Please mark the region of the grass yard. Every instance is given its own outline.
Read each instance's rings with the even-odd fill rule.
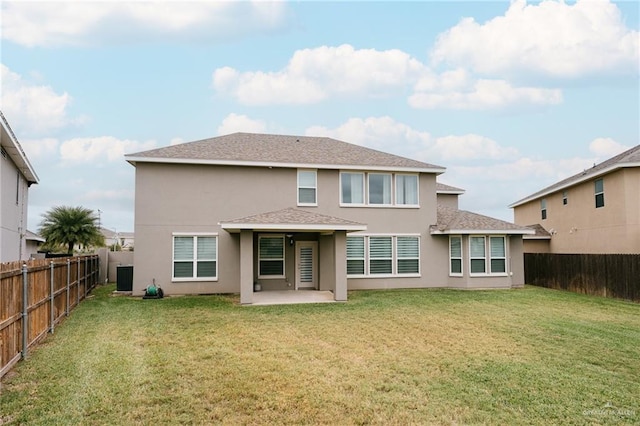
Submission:
[[[520,290],[492,291],[421,290],[350,292],[347,304],[334,304],[240,307],[232,296],[202,296],[146,300],[111,296],[114,286],[99,287],[41,346],[30,352],[30,358],[3,379],[0,397],[0,424],[395,424],[640,424],[640,305],[532,287]]]

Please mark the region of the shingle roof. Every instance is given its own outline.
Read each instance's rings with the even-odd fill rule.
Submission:
[[[459,188],[441,183],[440,182],[436,182],[436,191],[439,193],[459,194],[463,194],[466,190]]]
[[[544,196],[569,187],[582,182],[610,172],[623,167],[640,167],[640,144],[630,149],[601,163],[545,188],[514,203],[508,207],[512,208]]]
[[[143,162],[159,162],[269,166],[299,167],[303,165],[322,168],[328,167],[394,169],[403,170],[407,169],[438,173],[443,173],[445,168],[325,137],[296,136],[244,133],[236,133],[132,154],[124,156],[130,163]]]
[[[237,231],[243,229],[301,230],[345,230],[349,231],[366,230],[366,225],[356,222],[336,217],[330,216],[293,208],[288,208],[281,210],[268,212],[235,219],[221,221],[221,228],[233,231]]]
[[[441,205],[438,205],[437,212],[437,224],[431,227],[431,234],[468,234],[477,233],[510,234],[534,234],[533,230],[527,227],[521,226],[508,222],[482,215]]]
[[[535,234],[524,237],[527,239],[551,239],[552,234],[545,229],[541,224],[535,224],[533,225],[529,225],[528,227],[534,230]]]

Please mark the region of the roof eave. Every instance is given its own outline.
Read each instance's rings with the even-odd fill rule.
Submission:
[[[227,160],[215,160],[193,159],[129,156],[125,155],[125,160],[135,166],[137,162],[156,163],[203,165],[239,166],[254,167],[298,168],[319,169],[358,170],[364,171],[369,170],[399,172],[426,173],[433,173],[437,175],[444,173],[447,168],[439,167],[433,167],[429,168],[400,166],[351,165],[331,164],[290,163],[274,162],[262,162]]]
[[[0,112],[0,122],[2,122],[2,131],[4,134],[2,138],[2,145],[11,159],[23,175],[29,184],[39,183],[39,179],[36,173],[23,150],[20,144],[17,140],[6,119]],[[9,141],[11,143],[5,143],[5,141]]]
[[[221,228],[231,233],[236,233],[242,230],[251,230],[259,232],[298,232],[302,231],[309,232],[332,232],[339,231],[354,232],[367,230],[367,226],[362,224],[344,225],[339,225],[303,224],[282,224],[260,223],[224,223],[220,223]]]
[[[444,230],[436,229],[429,232],[433,235],[534,235],[536,231],[530,230],[505,230],[495,229],[491,230],[473,229],[446,229]]]

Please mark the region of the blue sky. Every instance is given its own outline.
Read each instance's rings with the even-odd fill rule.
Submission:
[[[29,228],[36,231],[42,214],[55,205],[81,205],[101,212],[102,225],[120,231],[134,231],[134,168],[124,161],[123,154],[240,131],[327,136],[447,167],[439,181],[466,189],[460,208],[511,221],[510,203],[640,143],[640,8],[637,2],[586,1],[570,2],[210,2],[1,2],[1,107],[41,180],[30,189]]]

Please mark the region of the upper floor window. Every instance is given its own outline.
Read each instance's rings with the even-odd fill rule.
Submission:
[[[298,181],[297,185],[298,189],[298,205],[307,206],[317,206],[317,170],[298,170]]]
[[[418,174],[412,174],[370,173],[352,172],[342,172],[340,176],[341,196],[340,201],[341,205],[352,205],[361,206],[365,205],[376,206],[400,206],[415,207],[419,206],[418,185]]]
[[[562,201],[563,205],[567,205],[568,203],[568,193],[567,191],[563,191],[562,196]]]
[[[345,172],[340,174],[341,186],[341,203],[345,204],[364,205],[364,173],[351,173]]]
[[[396,177],[396,204],[401,205],[418,205],[418,175],[404,175],[398,174]]]
[[[368,175],[369,183],[369,189],[368,193],[369,199],[369,204],[382,205],[391,205],[391,184],[392,178],[391,174],[385,174],[371,173]]]
[[[173,278],[175,281],[208,280],[213,280],[217,279],[217,236],[205,234],[197,235],[182,235],[178,234],[173,236]]]
[[[595,207],[598,208],[602,207],[605,205],[604,194],[604,184],[603,179],[599,179],[595,181]]]
[[[546,199],[541,199],[541,219],[544,220],[547,218],[547,210]]]

